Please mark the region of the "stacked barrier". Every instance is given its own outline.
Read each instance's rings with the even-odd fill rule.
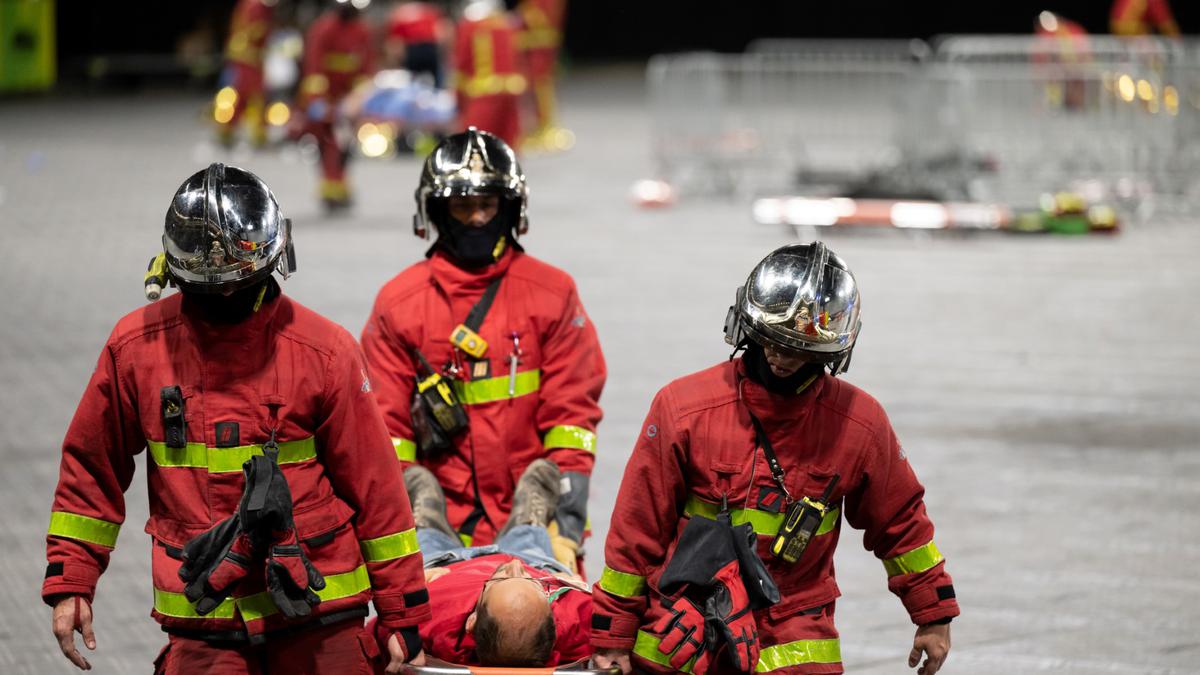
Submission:
[[[1035,206],[1043,193],[1071,189],[1089,198],[1130,207],[1148,203],[1179,207],[1200,204],[1200,183],[1193,178],[1200,164],[1200,44],[1149,38],[1133,40],[1106,36],[1051,38],[1028,36],[952,36],[939,39],[931,50],[921,42],[895,41],[768,40],[756,43],[744,54],[686,54],[655,57],[648,70],[656,164],[661,176],[686,193],[719,192],[730,194],[853,184],[881,175],[937,194],[941,199],[997,202],[1022,207]]]

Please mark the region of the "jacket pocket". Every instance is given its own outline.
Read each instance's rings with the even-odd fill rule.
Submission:
[[[313,564],[324,575],[350,572],[364,563],[354,529],[349,524],[356,513],[345,502],[335,496],[331,496],[326,500],[293,515],[302,548]]]

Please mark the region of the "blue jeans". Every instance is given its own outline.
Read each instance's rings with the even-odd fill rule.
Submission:
[[[574,573],[554,558],[549,535],[544,527],[532,525],[520,525],[514,527],[490,545],[483,546],[463,547],[462,542],[438,530],[426,528],[417,528],[417,535],[420,549],[424,558],[426,568],[439,567],[482,556],[500,553],[514,556],[532,567],[548,571]]]

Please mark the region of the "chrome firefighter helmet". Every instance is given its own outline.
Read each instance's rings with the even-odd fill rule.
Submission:
[[[856,280],[844,261],[818,241],[809,244],[784,246],[774,251],[757,264],[742,287],[738,288],[735,303],[728,311],[725,327],[725,340],[736,347],[743,346],[750,339],[763,346],[801,356],[810,362],[825,363],[832,374],[837,375],[848,368],[852,351],[861,327],[860,314],[861,302]]]
[[[207,169],[193,174],[179,187],[166,214],[163,244],[169,276],[185,291],[205,293],[227,293],[250,285],[266,277],[277,268],[285,278],[296,269],[291,234],[291,222],[282,216],[276,199],[265,183],[249,171],[213,162]]]
[[[419,237],[429,239],[436,228],[440,232],[449,226],[448,199],[453,196],[496,195],[501,198],[500,215],[505,218],[510,231],[511,242],[516,246],[516,237],[525,233],[528,228],[526,212],[527,196],[526,178],[511,147],[500,138],[488,132],[471,127],[467,131],[452,135],[441,141],[425,161],[418,188],[415,193],[417,212],[414,216],[414,233]]]

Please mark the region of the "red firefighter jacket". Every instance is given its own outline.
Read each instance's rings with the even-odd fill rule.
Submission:
[[[740,358],[674,381],[657,394],[625,470],[606,543],[606,566],[596,588],[592,640],[594,647],[630,649],[655,661],[658,639],[647,631],[664,612],[657,598],[658,581],[689,517],[714,517],[726,498],[735,524],[750,522],[759,535],[759,553],[782,593],[781,602],[756,614],[763,651],[759,671],[810,662],[830,664],[831,672],[840,672],[836,634],[829,625],[823,640],[795,640],[802,631],[787,625],[790,620],[808,621],[808,611],[830,604],[838,595],[832,560],[844,516],[849,525],[865,530],[864,545],[884,563],[890,590],[899,596],[914,623],[922,624],[959,614],[950,580],[933,539],[933,526],[925,512],[922,487],[912,471],[879,403],[845,381],[822,374],[801,395],[777,396],[744,376]],[[800,560],[791,565],[770,555],[770,544],[783,519],[784,502],[757,441],[748,409],[760,420],[786,474],[785,483],[793,497],[819,498],[835,473],[840,475],[828,514]]]
[[[456,73],[456,84],[460,97],[470,99],[499,95],[518,96],[526,90],[527,84],[518,47],[518,25],[515,19],[504,13],[498,13],[478,21],[464,19],[459,22],[456,29],[454,56],[454,66]]]
[[[267,631],[282,625],[282,618],[265,589],[262,574],[250,576],[234,590],[233,597],[202,618],[183,594],[178,549],[234,512],[243,492],[242,464],[276,431],[281,467],[292,492],[297,533],[308,556],[327,581],[314,617],[374,603],[386,626],[414,626],[429,616],[420,554],[405,488],[357,347],[347,331],[282,295],[239,324],[215,326],[198,317],[178,294],[128,314],[113,329],[67,433],[47,541],[48,570],[42,593],[48,602],[55,594],[79,594],[91,600],[126,515],[123,495],[134,475],[134,456],[147,448],[150,516],[144,530],[153,537],[154,618],[164,626],[213,631]],[[166,447],[160,390],[177,385],[183,390],[186,448]]]
[[[494,554],[449,564],[450,573],[437,578],[429,583],[430,603],[433,618],[419,626],[424,650],[430,656],[460,665],[479,665],[474,652],[476,645],[473,636],[465,631],[466,620],[475,610],[485,583],[501,565],[515,558],[506,554]],[[590,655],[589,634],[592,612],[592,593],[565,585],[551,595],[551,606],[556,625],[557,636],[554,653],[548,666],[571,663]],[[554,577],[550,573],[525,565],[525,570],[534,578]]]
[[[399,39],[408,44],[433,43],[438,41],[439,25],[445,19],[443,14],[436,4],[421,2],[406,2],[396,7],[388,18],[387,33],[388,38]]]
[[[436,369],[457,359],[467,380],[454,383],[458,396],[467,409],[469,430],[457,438],[454,452],[422,461],[437,477],[446,494],[450,523],[459,529],[473,509],[477,493],[487,515],[473,532],[474,545],[490,543],[509,515],[515,482],[530,463],[543,455],[556,462],[562,471],[590,474],[594,461],[595,429],[602,415],[598,402],[607,373],[595,330],[584,310],[572,279],[564,272],[512,248],[499,261],[480,272],[461,269],[439,252],[403,271],[382,288],[363,332],[362,344],[397,456],[406,465],[417,460],[410,411],[417,362],[410,349],[417,347]],[[482,361],[471,365],[449,341],[450,334],[465,318],[494,278],[504,277],[479,332],[489,345]],[[515,380],[511,376],[511,359],[515,347],[520,350]]]
[[[1110,27],[1113,34],[1131,36],[1148,35],[1155,29],[1163,35],[1177,37],[1181,34],[1168,0],[1114,0],[1110,13]]]
[[[261,0],[240,0],[235,7],[231,21],[230,31],[225,50],[225,60],[256,68],[261,68],[264,57],[263,51],[270,31],[274,8]]]
[[[301,84],[301,99],[306,102],[315,99],[325,99],[335,102],[343,98],[363,79],[373,74],[375,70],[374,55],[370,31],[366,23],[359,18],[343,20],[335,10],[323,14],[311,25],[306,35]]]

